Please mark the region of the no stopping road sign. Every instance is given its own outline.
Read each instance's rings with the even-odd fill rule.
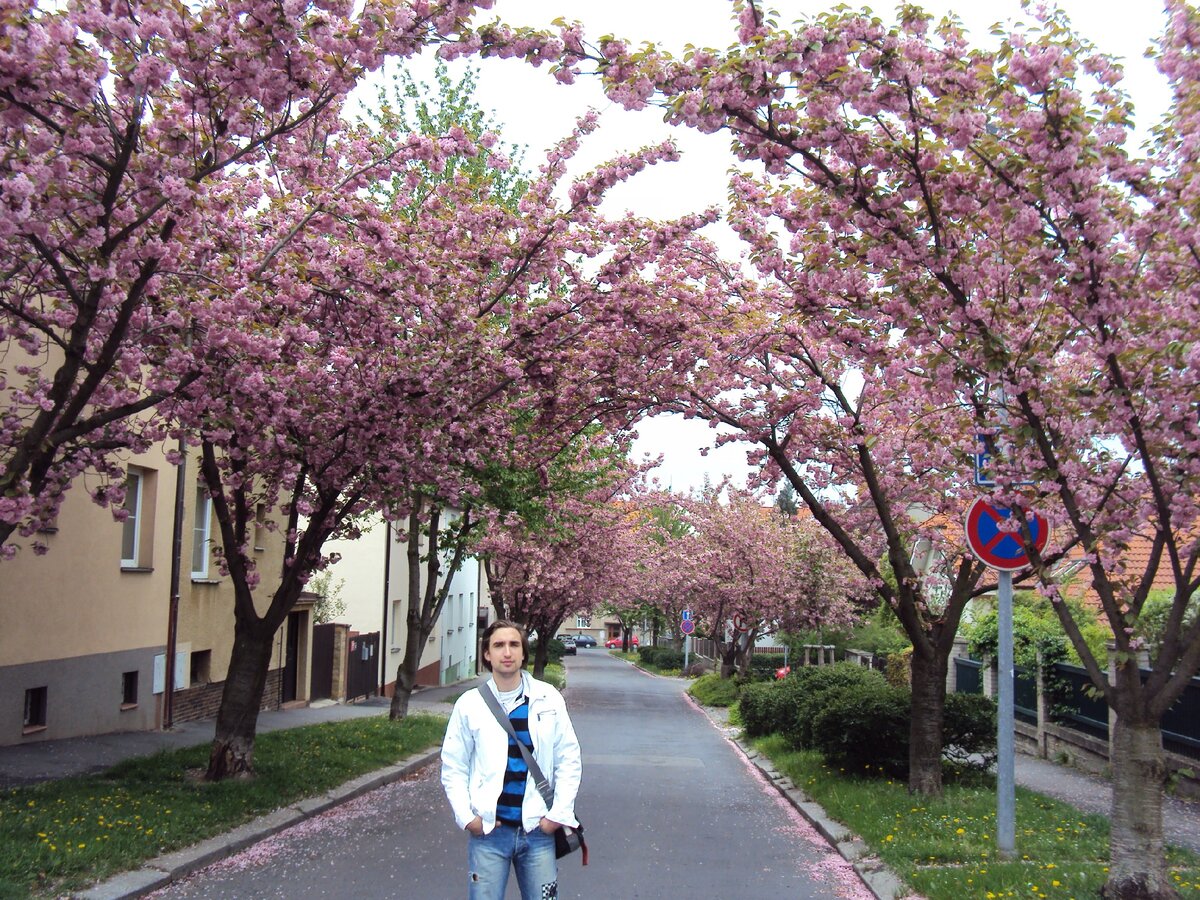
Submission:
[[[1013,515],[1009,508],[995,506],[983,498],[978,498],[969,506],[964,519],[964,530],[968,546],[974,555],[991,568],[1004,571],[1013,571],[1029,565],[1029,560],[1019,531],[1003,531],[999,525]],[[1050,527],[1047,521],[1036,513],[1027,512],[1026,519],[1036,549],[1040,552],[1047,544],[1050,534]]]

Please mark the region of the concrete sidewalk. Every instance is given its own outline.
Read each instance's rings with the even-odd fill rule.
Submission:
[[[119,733],[30,743],[0,747],[0,789],[77,775],[98,773],[125,759],[149,755],[161,751],[211,742],[216,724],[211,720],[183,723],[168,731]],[[359,702],[344,704],[328,701],[318,701],[310,706],[260,712],[257,733],[366,716],[388,715],[390,698],[373,697]],[[484,681],[482,677],[443,687],[421,688],[413,693],[409,710],[449,714],[453,704],[445,701]]]

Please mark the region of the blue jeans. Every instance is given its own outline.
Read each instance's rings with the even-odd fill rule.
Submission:
[[[516,869],[522,900],[557,900],[557,869],[554,834],[544,834],[539,827],[528,833],[523,828],[497,823],[493,831],[485,835],[469,837],[469,900],[503,900],[511,867]]]

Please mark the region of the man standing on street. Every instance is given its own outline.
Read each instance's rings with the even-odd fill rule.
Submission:
[[[557,869],[554,832],[562,826],[579,827],[573,811],[582,769],[579,745],[561,694],[552,686],[531,677],[523,668],[530,649],[525,631],[511,622],[500,620],[491,624],[483,633],[483,664],[493,674],[486,684],[463,694],[454,706],[443,743],[441,779],[456,822],[469,833],[469,900],[503,900],[511,867],[515,869],[523,900],[557,900]],[[548,809],[514,740],[523,741],[552,787],[554,804]],[[517,739],[508,735],[480,692],[491,691],[510,720]]]

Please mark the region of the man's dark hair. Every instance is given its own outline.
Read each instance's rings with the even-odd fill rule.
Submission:
[[[482,646],[484,651],[489,649],[491,636],[498,630],[502,628],[511,628],[516,630],[520,636],[522,647],[522,668],[526,664],[529,658],[529,639],[526,631],[522,626],[510,621],[501,619],[493,622],[485,629],[482,635]],[[484,656],[482,660],[484,666],[488,671],[492,671],[492,666],[488,657]]]

